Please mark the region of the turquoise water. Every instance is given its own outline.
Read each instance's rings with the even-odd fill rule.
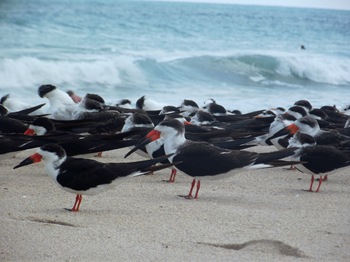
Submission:
[[[10,94],[17,98],[42,103],[36,92],[40,85],[50,83],[64,90],[72,89],[82,95],[88,92],[98,93],[111,103],[122,98],[128,98],[135,102],[142,94],[167,104],[179,105],[183,99],[193,99],[199,104],[210,97],[231,109],[246,111],[275,106],[288,106],[298,99],[308,99],[316,106],[328,104],[341,106],[350,102],[350,11],[211,4],[98,0],[73,1],[61,0],[46,1],[42,0],[18,1],[0,1],[0,95]],[[301,44],[305,46],[305,50],[300,49]]]

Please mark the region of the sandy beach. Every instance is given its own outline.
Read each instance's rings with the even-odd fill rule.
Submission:
[[[13,170],[14,166],[34,151],[32,150],[19,153],[15,158],[1,161],[0,183],[1,219],[0,261],[7,261],[350,261],[350,175],[345,171],[336,172],[323,184],[319,193],[307,193],[311,176],[283,168],[247,171],[236,174],[227,179],[212,181],[203,180],[198,200],[187,200],[178,196],[188,192],[192,178],[179,174],[174,184],[166,183],[161,180],[169,178],[170,170],[166,169],[150,175],[127,179],[114,189],[95,196],[84,196],[80,213],[67,212],[64,208],[71,208],[76,196],[59,188],[46,174],[42,163]],[[143,160],[138,155],[132,155],[124,161],[123,157],[128,149],[105,152],[100,162],[118,162]],[[270,149],[260,147],[252,150],[265,151]]]

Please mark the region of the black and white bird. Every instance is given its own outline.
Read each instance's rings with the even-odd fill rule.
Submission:
[[[309,101],[307,100],[299,100],[294,103],[295,106],[299,106],[303,108],[307,113],[311,111],[313,108],[313,107]]]
[[[327,146],[317,145],[315,139],[311,136],[303,133],[297,132],[293,137],[289,139],[289,147],[298,148],[293,156],[289,158],[294,161],[299,161],[303,163],[295,165],[295,168],[304,173],[311,175],[311,180],[310,187],[308,191],[313,192],[312,188],[314,181],[314,176],[319,175],[319,183],[316,192],[319,192],[320,187],[325,176],[331,174],[344,168],[350,168],[350,148],[345,150],[341,150],[335,147],[331,146]]]
[[[344,146],[348,146],[350,142],[350,137],[346,135],[341,134],[341,132],[332,129],[330,130],[325,130],[321,129],[317,121],[313,118],[309,116],[304,117],[300,118],[291,124],[277,132],[269,139],[273,139],[284,136],[288,134],[293,135],[298,132],[307,134],[314,138],[318,146],[319,145],[325,145],[339,147]]]
[[[0,116],[0,134],[11,133],[19,133],[23,134],[27,129],[29,125],[26,123],[17,119],[12,118],[5,116]]]
[[[53,119],[64,120],[72,120],[73,118],[72,114],[76,107],[76,104],[67,93],[59,89],[56,86],[48,84],[46,85],[41,85],[38,89],[38,93],[41,98],[47,98],[49,101],[49,108],[48,112]]]
[[[179,107],[180,111],[181,111],[183,116],[186,117],[192,116],[200,109],[198,105],[195,101],[186,99],[185,98]]]
[[[129,109],[133,108],[132,107],[131,103],[132,104],[131,100],[127,99],[120,99],[120,100],[116,102],[115,106],[122,108]]]
[[[137,112],[130,115],[130,116],[125,119],[124,125],[121,131],[121,133],[123,133],[131,131],[138,131],[136,135],[127,139],[140,139],[143,137],[150,131],[154,128],[154,125],[152,121],[147,114],[142,114]],[[136,153],[141,156],[147,158],[152,158],[152,152],[158,148],[157,144],[162,145],[162,144],[158,142],[159,143],[154,143],[154,147],[153,144],[148,144],[146,150],[146,147],[140,148]]]
[[[263,146],[270,145],[268,146],[273,145],[278,149],[282,149],[284,147],[283,146],[279,140],[279,139],[284,138],[289,134],[286,133],[280,136],[276,136],[274,135],[282,129],[288,126],[298,119],[302,117],[307,115],[307,113],[303,107],[297,106],[292,106],[286,111],[282,114],[277,114],[274,119],[271,123],[269,127],[268,133],[265,134],[260,136],[257,136],[254,141],[250,142],[250,144],[263,145]]]
[[[202,108],[204,111],[209,113],[214,116],[218,116],[227,115],[227,111],[222,105],[215,103],[217,102],[213,99],[209,99],[205,101],[203,106]]]
[[[158,102],[145,96],[143,96],[137,100],[136,103],[136,107],[137,109],[141,109],[145,111],[159,111],[166,105],[162,104],[164,103]]]
[[[137,134],[130,138],[135,139],[142,139],[149,132],[154,128],[154,125],[150,118],[146,114],[134,113],[126,119],[121,133],[128,132],[137,131]],[[140,156],[148,158],[156,158],[165,155],[164,148],[164,143],[163,139],[159,139],[144,146],[139,148],[136,152]],[[175,182],[176,173],[176,169],[172,167],[171,175],[168,182],[172,183]],[[166,159],[160,163],[169,163],[169,159]],[[134,146],[135,144],[131,145]]]
[[[261,154],[246,151],[228,150],[220,148],[208,143],[190,141],[185,138],[185,129],[183,123],[175,119],[165,119],[150,132],[146,136],[138,145],[125,156],[126,157],[144,145],[158,139],[164,139],[164,150],[166,154],[173,154],[169,159],[171,163],[178,162],[182,162],[175,165],[177,169],[194,178],[192,182],[190,191],[186,198],[193,199],[192,192],[198,178],[196,193],[193,198],[198,198],[198,194],[200,187],[200,179],[215,179],[236,173],[243,169],[270,167],[281,165],[286,165],[290,164],[283,161],[277,161],[280,159],[294,154],[293,150],[281,151],[269,153]]]
[[[49,118],[37,118],[32,122],[24,133],[24,134],[33,136],[33,140],[40,142],[42,142],[41,145],[48,143],[56,143],[62,146],[68,156],[79,156],[83,157],[92,156],[98,153],[97,156],[101,156],[102,152],[112,150],[118,149],[134,145],[137,140],[127,139],[129,140],[124,140],[124,139],[134,135],[138,131],[130,131],[114,134],[103,134],[85,135],[64,131],[57,131],[54,124]]]
[[[126,163],[103,163],[93,160],[67,157],[63,148],[56,144],[46,144],[40,148],[38,152],[23,160],[21,163],[14,167],[14,169],[27,165],[33,164],[42,160],[45,162],[45,167],[48,175],[63,189],[71,193],[76,194],[76,199],[73,207],[68,210],[75,212],[79,211],[80,205],[82,201],[82,195],[95,195],[113,188],[124,179],[138,176],[146,174],[166,168],[174,164],[155,165],[159,162],[169,157],[169,156],[143,161]]]

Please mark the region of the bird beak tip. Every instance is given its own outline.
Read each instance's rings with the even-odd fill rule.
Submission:
[[[17,165],[12,169],[16,169],[23,166],[29,165],[34,163],[39,162],[41,161],[42,157],[40,154],[37,153],[25,159]]]

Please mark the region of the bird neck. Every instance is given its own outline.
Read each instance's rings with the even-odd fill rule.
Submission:
[[[186,138],[185,138],[184,134],[180,134],[179,136],[173,137],[169,139],[165,139],[164,144],[164,149],[166,154],[171,154],[176,152],[180,146],[181,146],[186,142]]]

